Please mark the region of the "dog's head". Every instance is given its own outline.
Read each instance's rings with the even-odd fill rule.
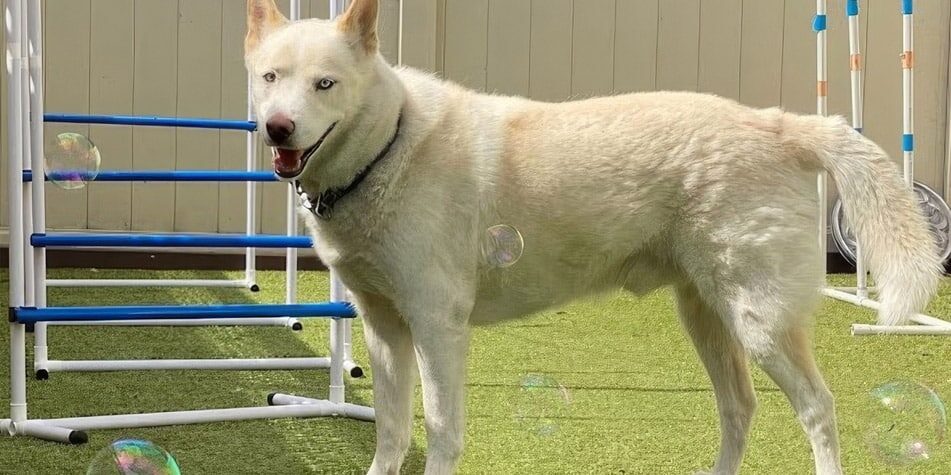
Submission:
[[[250,78],[254,107],[261,131],[268,145],[274,148],[274,170],[283,179],[294,179],[300,176],[324,143],[331,140],[337,126],[360,108],[378,55],[377,22],[379,0],[354,0],[347,11],[333,22],[318,20],[291,22],[281,14],[273,0],[248,0],[248,31],[245,43],[245,59]]]

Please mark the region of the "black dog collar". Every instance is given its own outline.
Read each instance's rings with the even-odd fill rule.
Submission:
[[[402,119],[402,113],[400,113],[394,133],[392,137],[386,145],[370,164],[354,177],[353,181],[345,187],[336,188],[330,189],[321,193],[315,197],[310,197],[303,189],[300,181],[295,181],[295,187],[300,199],[301,205],[308,210],[318,218],[324,220],[328,220],[331,218],[334,205],[341,199],[356,189],[369,174],[375,165],[385,158],[398,137]]]

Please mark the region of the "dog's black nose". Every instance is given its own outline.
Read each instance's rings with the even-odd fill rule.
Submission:
[[[266,126],[267,132],[272,141],[276,144],[281,144],[287,141],[295,130],[295,123],[290,118],[283,114],[277,114],[267,121]]]

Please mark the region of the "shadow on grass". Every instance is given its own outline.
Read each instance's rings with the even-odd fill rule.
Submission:
[[[231,422],[141,429],[91,431],[88,445],[71,447],[24,438],[0,440],[0,460],[10,461],[19,473],[81,473],[96,451],[115,438],[134,437],[152,440],[176,455],[185,473],[362,473],[368,468],[375,448],[375,431],[373,423],[343,419],[319,418]],[[263,406],[271,391],[325,399],[330,378],[326,370],[275,371],[190,371],[53,373],[49,381],[28,380],[30,417],[41,418]],[[49,334],[51,359],[263,358],[327,356],[328,324],[310,318],[300,333],[284,327],[51,327]],[[112,289],[50,289],[49,305],[213,304],[278,302],[283,300],[282,274],[259,274],[262,291],[256,294],[237,288],[186,289],[166,288]],[[234,278],[234,274],[151,271],[104,271],[95,272],[94,278]],[[347,379],[347,402],[371,406],[372,393],[369,379]],[[423,452],[414,446],[407,460],[407,468],[422,468]],[[88,272],[54,270],[51,278],[87,278]],[[327,295],[325,279],[319,279],[307,295]],[[8,392],[0,390],[0,405],[8,405]],[[2,365],[0,377],[7,380],[9,367]],[[8,336],[3,332],[0,345],[8,347]],[[32,338],[27,343],[29,356],[32,352]],[[0,305],[6,306],[4,293]]]

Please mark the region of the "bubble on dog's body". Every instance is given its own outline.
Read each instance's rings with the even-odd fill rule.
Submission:
[[[524,240],[520,232],[515,227],[505,224],[493,225],[487,229],[482,237],[481,246],[483,258],[486,264],[493,268],[506,268],[515,265],[521,257],[524,249]]]

